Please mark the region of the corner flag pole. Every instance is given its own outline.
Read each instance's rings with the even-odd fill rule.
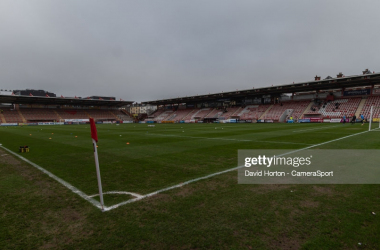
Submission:
[[[93,118],[90,118],[91,135],[93,143],[94,151],[94,155],[96,167],[97,177],[99,193],[101,206],[102,206],[102,210],[104,210],[104,205],[102,188],[100,172],[99,163],[98,159],[97,146],[96,144],[98,140],[96,126]]]

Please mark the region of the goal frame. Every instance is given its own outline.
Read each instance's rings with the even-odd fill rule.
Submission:
[[[380,109],[380,107],[378,106],[371,106],[370,113],[369,126],[368,131],[371,131],[371,128],[374,116],[373,118],[374,107],[375,108],[376,108]],[[379,124],[378,128],[380,129],[380,117],[378,117],[379,119]]]

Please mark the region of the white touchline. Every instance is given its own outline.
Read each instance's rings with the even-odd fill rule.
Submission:
[[[200,180],[207,179],[214,176],[233,171],[244,167],[244,165],[240,166],[239,166],[222,171],[218,172],[212,174],[197,178],[169,187],[144,195],[141,197],[125,201],[106,208],[105,207],[105,211],[109,211],[118,207],[124,205],[135,202],[148,197],[153,196],[159,193],[167,191],[173,189],[178,188],[191,183],[196,182]],[[325,142],[309,146],[301,149],[295,150],[279,155],[277,156],[281,156],[294,153],[312,148],[333,142],[348,138],[354,136],[369,132],[371,131],[365,131],[359,133],[353,134],[339,138]]]
[[[101,203],[96,200],[90,197],[69,183],[63,180],[45,169],[38,165],[21,156],[6,148],[0,144],[0,147],[17,157],[22,160],[28,163],[39,170],[60,183],[64,186],[72,191],[72,192],[77,194],[84,199],[88,201],[93,205],[98,208],[101,209]]]

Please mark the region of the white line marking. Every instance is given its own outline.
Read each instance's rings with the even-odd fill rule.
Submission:
[[[163,134],[151,133],[147,134],[150,135],[164,136],[173,137],[181,137],[186,138],[203,139],[207,139],[220,140],[224,140],[241,141],[253,141],[251,140],[243,140],[235,139],[221,138],[217,138],[201,137],[184,136],[174,135]]]
[[[200,137],[185,136],[173,135],[163,134],[151,133],[147,135],[151,135],[163,136],[172,137],[180,137],[185,138],[202,139],[219,140],[235,141],[252,142],[256,142],[273,143],[291,144],[309,145],[313,145],[312,144],[300,143],[288,142],[284,142],[266,141],[248,140],[237,139],[221,138]]]
[[[17,154],[6,148],[0,144],[0,147],[7,151],[13,155],[26,162],[39,170],[63,185],[64,186],[69,189],[74,193],[78,195],[84,199],[88,201],[93,205],[101,210],[102,208],[100,202],[90,197],[69,183],[58,177],[40,166]]]
[[[283,142],[269,141],[253,141],[256,142],[260,142],[269,143],[273,143],[288,144],[292,144],[307,145],[312,145],[314,144],[301,143],[289,142],[285,142],[281,141]]]
[[[142,195],[141,197],[125,201],[115,205],[105,208],[105,211],[109,211],[118,207],[124,205],[135,202],[148,197],[153,196],[159,193],[167,191],[173,189],[181,187],[188,184],[212,177],[218,175],[232,171],[236,170],[240,168],[244,167],[244,165],[240,166],[239,166],[222,171],[218,172],[208,175],[190,180],[173,186],[162,189],[159,190],[145,195]],[[313,145],[300,149],[288,152],[278,156],[281,156],[305,150],[326,144],[344,139],[354,136],[369,132],[371,131],[364,131],[359,133],[353,134],[339,138],[325,142]]]
[[[292,132],[296,132],[309,131],[314,130],[327,129],[335,127],[341,126],[343,125],[337,125],[335,126],[328,126],[320,128],[315,128],[303,130],[298,130]]]
[[[143,196],[141,195],[136,193],[121,191],[109,191],[107,192],[102,193],[105,194],[126,194],[131,195],[136,197],[138,198]],[[99,194],[96,194],[88,196],[92,198],[93,197],[99,196]]]

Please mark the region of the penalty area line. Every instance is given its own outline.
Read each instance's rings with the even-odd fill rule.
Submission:
[[[0,144],[0,148],[1,148],[25,162],[31,165],[42,172],[46,174],[50,177],[58,182],[73,192],[89,202],[94,206],[102,210],[102,208],[101,203],[87,195],[83,192],[69,183],[60,178],[47,170],[38,165],[23,157],[17,154],[5,147]]]
[[[239,166],[218,172],[201,177],[189,180],[179,184],[162,189],[158,190],[154,192],[143,195],[137,198],[131,199],[105,208],[104,211],[109,211],[117,208],[123,205],[124,205],[138,201],[158,194],[166,191],[181,187],[188,184],[202,180],[206,179],[222,174],[236,170],[244,167],[244,165],[240,166]],[[362,132],[353,134],[335,139],[321,143],[312,145],[307,147],[295,150],[279,155],[280,156],[286,155],[298,152],[312,148],[330,143],[348,138],[354,136],[366,133],[371,131],[364,131]]]
[[[337,125],[335,126],[327,126],[319,128],[315,128],[302,130],[296,130],[292,132],[301,132],[305,131],[320,130],[327,129],[336,127],[341,126],[343,125]]]

